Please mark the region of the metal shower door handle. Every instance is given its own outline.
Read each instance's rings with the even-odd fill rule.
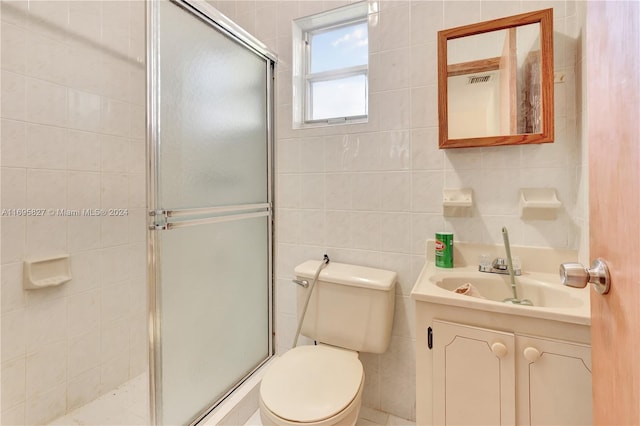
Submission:
[[[592,263],[591,268],[587,269],[582,264],[573,262],[560,264],[560,275],[563,285],[578,288],[583,288],[590,282],[599,294],[607,294],[610,288],[610,275],[606,263],[600,257]]]

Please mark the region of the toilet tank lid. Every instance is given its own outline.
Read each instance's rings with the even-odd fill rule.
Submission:
[[[318,279],[322,281],[352,286],[387,291],[393,289],[397,276],[396,272],[386,270],[348,264],[338,263],[332,261],[323,268]],[[313,278],[321,261],[315,260],[310,260],[298,265],[295,269],[296,276],[309,279]]]

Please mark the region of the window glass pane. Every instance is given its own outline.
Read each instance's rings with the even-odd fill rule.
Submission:
[[[367,115],[366,82],[366,75],[358,75],[349,77],[333,80],[317,82],[311,83],[312,108],[312,120]]]
[[[367,21],[345,26],[311,35],[311,61],[310,72],[313,73],[355,66],[368,64],[368,36]]]

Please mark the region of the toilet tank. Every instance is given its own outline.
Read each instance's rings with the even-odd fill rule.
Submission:
[[[393,322],[395,302],[395,285],[397,274],[391,271],[360,266],[330,262],[322,270],[314,287],[302,328],[301,334],[319,342],[360,352],[379,353],[385,352],[389,344]],[[311,282],[321,261],[309,260],[295,267],[295,274],[297,279]],[[298,315],[300,316],[309,290],[299,286],[297,292]]]

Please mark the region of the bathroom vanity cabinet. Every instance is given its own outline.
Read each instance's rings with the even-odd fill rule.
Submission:
[[[427,242],[427,261],[410,294],[415,301],[416,323],[416,423],[420,425],[592,425],[592,416],[589,289],[576,289],[562,286],[557,271],[560,263],[574,261],[578,255],[573,251],[534,247],[512,247],[512,252],[521,258],[526,267],[516,281],[520,297],[532,300],[533,306],[503,303],[511,294],[508,275],[479,273],[477,261],[483,253],[492,258],[501,252],[499,247],[460,242],[456,243],[454,268],[436,268],[433,257],[434,246]],[[471,282],[483,297],[473,297],[456,293],[455,288]]]
[[[592,425],[591,366],[589,326],[486,312],[420,301],[416,301],[417,337],[416,347],[417,425],[469,425],[473,424],[512,425],[556,424],[569,425]]]
[[[516,414],[517,424],[526,425],[592,425],[592,400],[591,349],[589,345],[572,342],[520,335],[516,335],[516,349],[514,354],[516,359],[516,398],[518,402]]]
[[[515,417],[515,394],[514,357],[515,343],[513,334],[435,320],[432,325],[433,338],[433,395],[434,403],[433,416],[434,424],[439,425],[451,424],[460,425],[483,424],[490,425],[513,424]]]

